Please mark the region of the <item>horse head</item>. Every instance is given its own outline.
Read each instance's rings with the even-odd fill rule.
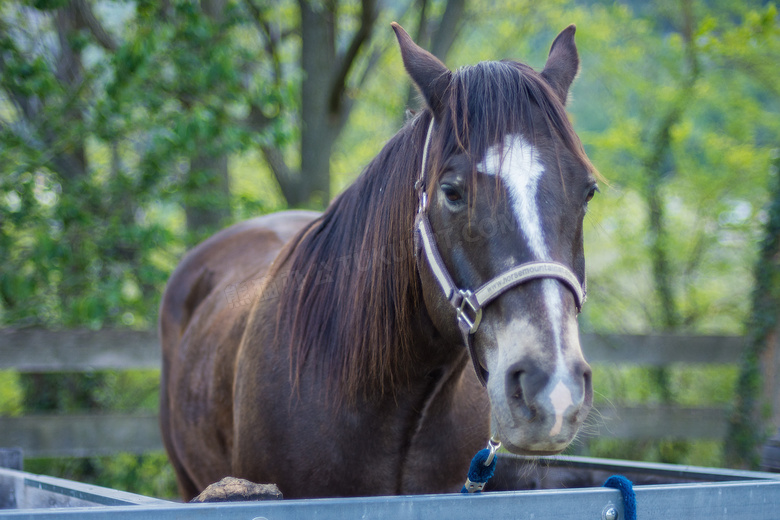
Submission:
[[[542,73],[514,61],[486,62],[452,71],[431,54],[416,45],[402,28],[394,23],[406,70],[420,91],[428,108],[417,118],[428,127],[417,188],[419,195],[417,264],[425,306],[437,331],[452,342],[467,344],[478,376],[485,386],[490,400],[492,430],[511,452],[534,455],[559,453],[572,441],[592,405],[591,371],[580,350],[577,316],[584,299],[585,267],[583,244],[583,220],[588,203],[597,190],[597,176],[565,114],[564,105],[579,64],[572,25],[555,39]]]

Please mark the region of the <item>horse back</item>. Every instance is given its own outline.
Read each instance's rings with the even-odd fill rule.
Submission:
[[[187,497],[198,493],[201,481],[213,482],[229,474],[232,442],[232,394],[235,359],[255,295],[256,281],[262,279],[281,250],[299,231],[319,215],[313,212],[289,211],[259,217],[234,225],[216,234],[197,246],[185,256],[170,278],[162,299],[159,324],[162,348],[162,367],[160,397],[160,419],[163,441],[178,475],[182,494]]]
[[[238,223],[217,233],[191,250],[180,263],[171,276],[166,287],[160,310],[161,326],[168,332],[175,332],[179,338],[188,325],[196,309],[218,286],[225,290],[233,285],[251,281],[252,274],[267,270],[267,260],[273,261],[282,246],[294,236],[305,225],[317,217],[319,213],[304,211],[286,211],[259,217]]]

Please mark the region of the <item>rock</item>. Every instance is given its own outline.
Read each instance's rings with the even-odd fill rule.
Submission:
[[[189,502],[194,503],[245,501],[276,500],[282,499],[283,495],[275,484],[257,484],[246,480],[233,477],[226,477],[218,482],[210,485],[201,493]]]

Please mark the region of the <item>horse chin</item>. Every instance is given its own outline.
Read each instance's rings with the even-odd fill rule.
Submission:
[[[557,455],[563,452],[569,444],[568,442],[555,449],[530,449],[526,446],[516,444],[509,440],[502,440],[502,446],[511,453],[528,457],[539,457]]]
[[[511,453],[525,456],[536,457],[560,454],[565,450],[574,438],[573,434],[562,439],[559,437],[555,439],[549,438],[544,438],[538,434],[541,433],[527,426],[507,429],[499,426],[496,429],[496,434],[501,441],[503,447]]]

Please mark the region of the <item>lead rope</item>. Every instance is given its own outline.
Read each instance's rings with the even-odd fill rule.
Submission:
[[[636,496],[634,491],[632,481],[621,475],[613,475],[606,480],[602,487],[617,489],[620,491],[623,504],[624,520],[637,520],[637,509]],[[613,518],[617,518],[617,515],[612,515]]]
[[[497,463],[496,451],[501,447],[501,443],[497,438],[493,437],[488,441],[487,447],[477,452],[471,462],[466,481],[460,493],[481,493],[487,482],[494,474]]]
[[[502,443],[494,436],[488,442],[487,447],[479,451],[472,459],[465,484],[461,490],[462,494],[475,493],[481,493],[489,480],[494,475],[497,464],[496,453]],[[621,494],[624,516],[624,520],[637,520],[637,507],[636,496],[631,480],[621,475],[613,475],[606,480],[602,487],[617,489]],[[617,512],[613,511],[608,517],[617,519]]]

